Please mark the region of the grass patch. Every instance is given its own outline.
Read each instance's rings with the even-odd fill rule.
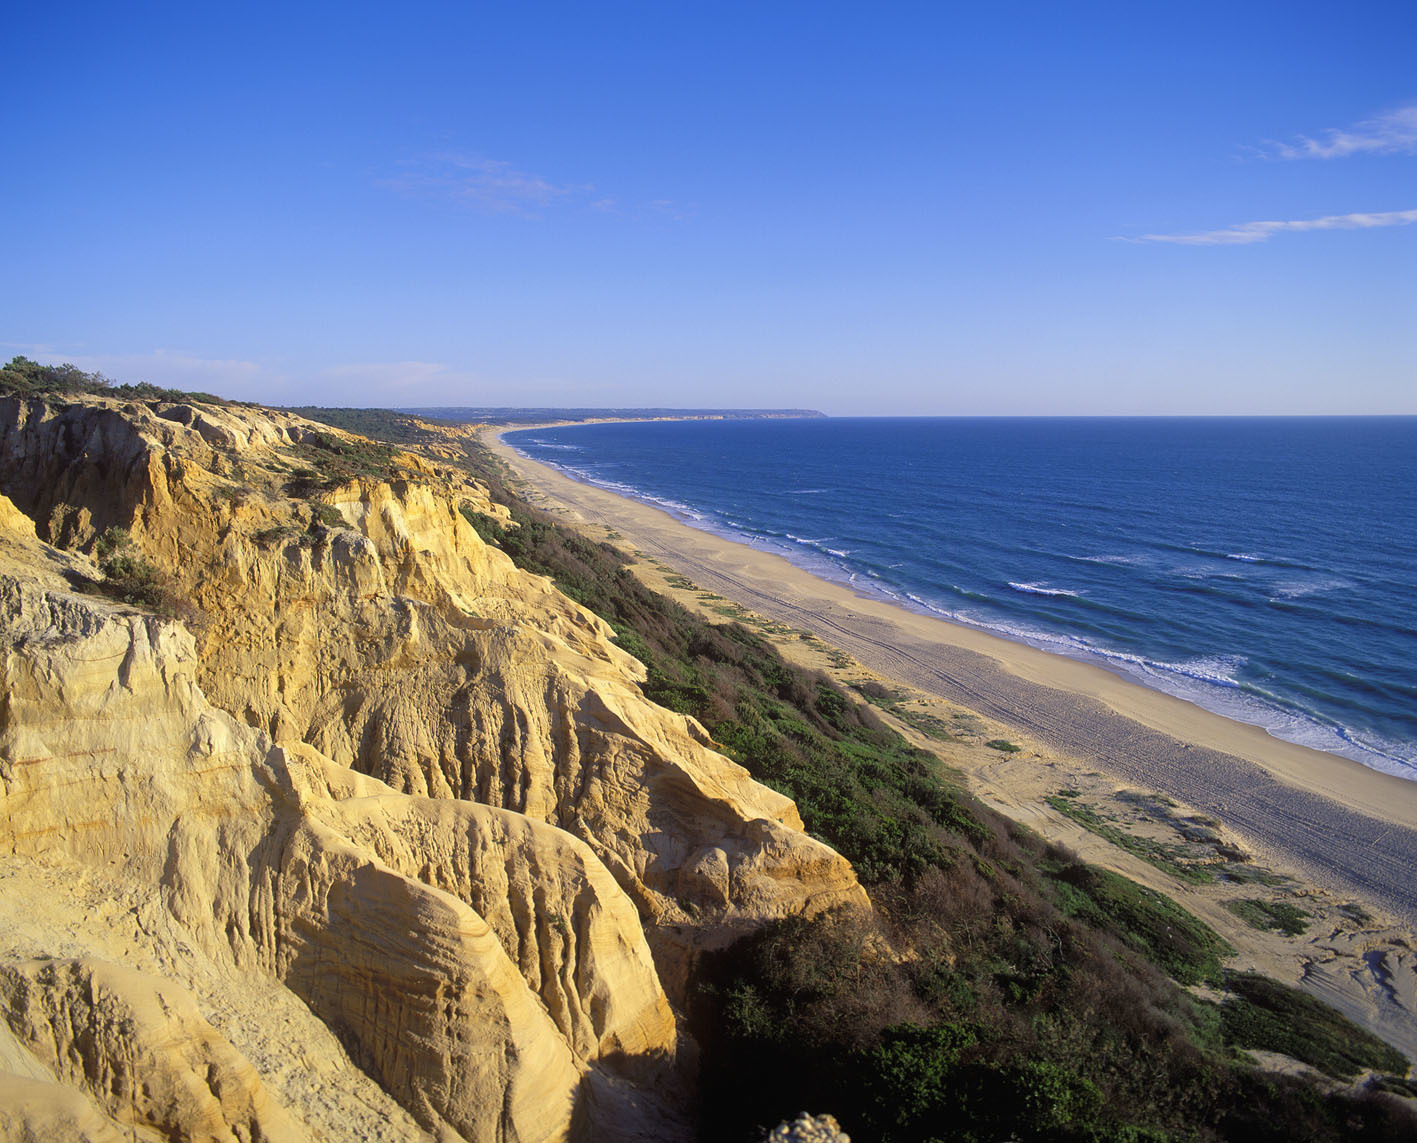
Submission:
[[[891,687],[874,680],[866,680],[850,684],[851,689],[872,705],[884,709],[891,709],[901,703],[907,696],[907,692],[900,689]]]
[[[1336,911],[1346,919],[1357,924],[1367,926],[1375,924],[1375,918],[1362,906],[1354,901],[1339,906]]]
[[[1122,790],[1116,795],[1119,801],[1126,802],[1146,811],[1156,812],[1160,816],[1168,820],[1173,816],[1168,812],[1179,804],[1167,796],[1157,793],[1146,793],[1129,790]]]
[[[1309,1065],[1336,1079],[1352,1079],[1365,1068],[1406,1077],[1410,1066],[1404,1054],[1364,1030],[1332,1008],[1294,988],[1257,974],[1228,974],[1226,984],[1230,994],[1221,1006],[1222,1032],[1227,1043],[1237,1048],[1279,1052]]]
[[[1292,879],[1250,864],[1228,862],[1215,867],[1217,876],[1227,882],[1246,885],[1261,885],[1268,888],[1278,888],[1293,884]]]
[[[1228,902],[1226,907],[1249,926],[1260,931],[1277,931],[1289,936],[1300,936],[1306,931],[1311,914],[1288,902],[1274,902],[1256,898],[1251,898]]]
[[[1006,753],[1014,753],[1022,751],[1022,747],[1007,740],[1001,739],[994,739],[983,743],[987,748]]]
[[[1417,1100],[1417,1079],[1402,1078],[1395,1076],[1378,1076],[1372,1081],[1371,1086],[1374,1090],[1398,1096],[1406,1099]]]
[[[953,741],[956,737],[952,731],[950,724],[944,720],[928,712],[900,706],[892,709],[891,713],[903,722],[929,738],[939,741]]]
[[[1112,844],[1136,856],[1180,880],[1193,884],[1207,884],[1215,879],[1210,863],[1202,864],[1190,859],[1188,848],[1183,845],[1162,842],[1130,834],[1107,819],[1092,805],[1076,800],[1076,792],[1051,795],[1045,800],[1052,808]]]
[[[867,680],[850,684],[851,688],[871,705],[884,710],[929,738],[939,741],[953,741],[958,737],[951,723],[930,712],[909,707],[904,704],[909,692],[887,686],[874,680]]]
[[[1060,910],[1066,915],[1115,934],[1126,945],[1150,959],[1181,984],[1221,983],[1224,978],[1220,960],[1234,950],[1210,927],[1170,899],[1120,876],[1091,866],[1070,863],[1050,874]]]

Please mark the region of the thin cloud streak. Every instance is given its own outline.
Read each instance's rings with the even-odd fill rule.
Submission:
[[[558,184],[541,175],[521,170],[509,162],[454,152],[439,152],[419,159],[400,162],[403,172],[380,182],[399,193],[451,199],[487,213],[520,215],[533,218],[535,212],[560,202],[589,195],[595,189],[589,185]]]
[[[1300,135],[1293,144],[1269,140],[1263,153],[1268,157],[1286,160],[1342,158],[1361,153],[1390,154],[1417,154],[1417,102],[1355,125],[1347,130],[1327,129],[1322,140]]]
[[[644,202],[627,201],[621,195],[602,192],[592,183],[558,183],[545,176],[517,168],[510,162],[457,151],[443,151],[397,162],[398,172],[390,177],[377,179],[375,184],[408,197],[447,200],[489,215],[509,215],[535,221],[551,210],[580,210],[600,216],[614,216],[631,220],[662,219],[685,221],[692,215],[695,205],[662,198]]]
[[[1186,245],[1243,245],[1263,242],[1280,233],[1325,230],[1351,230],[1401,226],[1417,223],[1417,210],[1333,215],[1307,220],[1263,221],[1246,222],[1227,228],[1193,234],[1150,234],[1119,240],[1137,243],[1164,243]]]

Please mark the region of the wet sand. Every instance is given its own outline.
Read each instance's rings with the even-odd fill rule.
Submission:
[[[762,615],[810,632],[853,656],[870,669],[977,712],[1127,783],[1170,795],[1220,819],[1268,862],[1288,867],[1313,883],[1385,908],[1406,925],[1417,924],[1417,784],[1368,769],[1352,761],[1275,739],[1261,729],[1224,718],[1089,664],[1080,663],[858,594],[848,587],[818,578],[775,556],[689,526],[660,510],[577,481],[518,454],[490,432],[486,442],[545,499],[543,504],[587,525],[614,529],[623,543],[675,569],[704,589],[725,596]]]

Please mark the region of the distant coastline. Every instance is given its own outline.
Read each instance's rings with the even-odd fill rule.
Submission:
[[[1384,450],[1363,447],[1376,419],[1309,419],[1296,429],[1291,419],[1257,418],[1036,419],[974,420],[898,460],[889,454],[930,418],[865,420],[877,447],[863,454],[852,419],[755,426],[647,426],[529,441],[534,458],[721,535],[785,557],[798,567],[872,597],[1094,665],[1293,742],[1417,780],[1417,701],[1404,666],[1417,651],[1417,613],[1401,600],[1401,584],[1417,556],[1402,536],[1406,519],[1417,533],[1417,499],[1380,488],[1401,481],[1401,446],[1413,443],[1417,424],[1397,421]],[[1138,448],[1115,480],[1093,474],[1094,459],[1141,433],[1166,435],[1169,425],[1186,446],[1209,439],[1217,474],[1177,471]],[[1330,469],[1295,476],[1279,467],[1285,451],[1337,436],[1329,445],[1338,492],[1321,483]],[[1309,487],[1321,496],[1348,495],[1349,510],[1305,511]],[[959,466],[930,471],[936,453],[958,449]],[[1248,470],[1224,468],[1248,450],[1256,454]],[[1048,437],[1077,441],[1073,460]],[[1189,505],[1181,501],[1190,480],[1200,481]]]
[[[1417,784],[1338,757],[1274,738],[1261,728],[1224,717],[1096,666],[913,611],[813,575],[782,558],[687,525],[663,510],[581,481],[520,453],[491,432],[488,443],[554,504],[586,523],[612,530],[632,546],[678,569],[702,587],[729,597],[764,615],[813,631],[874,669],[1011,725],[1123,780],[1172,794],[1219,817],[1262,851],[1276,855],[1316,883],[1361,894],[1411,923],[1417,920],[1417,892],[1409,873],[1417,864]]]
[[[451,406],[444,407],[396,408],[394,412],[456,423],[510,425],[530,428],[579,423],[668,420],[826,419],[827,415],[817,410],[801,409],[685,409],[663,408],[536,408]]]

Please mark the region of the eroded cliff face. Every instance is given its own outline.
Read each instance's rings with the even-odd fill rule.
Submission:
[[[802,832],[793,806],[712,750],[703,729],[642,699],[638,663],[614,646],[602,622],[482,543],[456,509],[465,502],[495,514],[483,490],[438,465],[403,456],[393,479],[356,478],[311,498],[309,465],[339,434],[269,411],[117,403],[95,398],[64,408],[10,398],[0,409],[0,585],[6,703],[1,709],[0,1082],[16,1088],[0,1136],[19,1138],[58,1115],[79,1139],[134,1126],[173,1138],[440,1137],[470,1139],[675,1138],[685,1127],[649,1090],[682,1099],[681,1040],[670,1003],[698,951],[771,916],[865,902],[848,864]],[[197,629],[72,590],[100,574],[86,555],[109,527],[123,527],[205,617]]]

